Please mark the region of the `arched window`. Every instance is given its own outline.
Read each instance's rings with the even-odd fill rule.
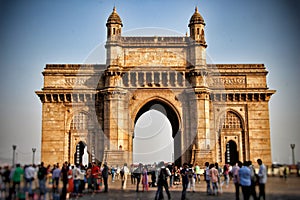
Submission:
[[[221,120],[221,124],[222,124],[221,128],[226,129],[238,129],[242,128],[242,124],[240,118],[233,112],[229,111],[225,116],[224,115],[222,119]]]
[[[73,130],[83,130],[87,129],[88,119],[88,118],[87,114],[81,112],[77,114],[73,117],[73,119],[71,123],[70,129]]]

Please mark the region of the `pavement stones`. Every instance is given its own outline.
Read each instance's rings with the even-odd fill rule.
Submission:
[[[140,192],[135,192],[135,185],[132,185],[129,180],[126,190],[121,190],[121,185],[120,181],[116,180],[115,182],[109,182],[109,189],[108,193],[99,192],[101,193],[91,194],[85,194],[83,197],[77,198],[83,200],[99,199],[108,200],[143,200],[154,199],[157,188],[149,188],[149,192],[141,192],[142,186],[140,184]],[[278,177],[268,177],[268,181],[266,185],[266,199],[273,200],[300,200],[300,177],[294,177],[289,177],[286,181],[282,178]],[[187,199],[208,199],[206,200],[215,199],[226,200],[235,199],[234,186],[231,181],[228,186],[222,185],[223,193],[216,196],[206,196],[206,184],[203,180],[200,184],[196,184],[196,192],[194,193],[191,191],[187,190]],[[178,186],[170,189],[171,199],[177,200],[181,200],[181,192],[182,188],[180,184]],[[167,196],[164,190],[164,198],[167,199]],[[240,199],[242,199],[242,192],[240,192]],[[258,186],[256,189],[258,195]]]

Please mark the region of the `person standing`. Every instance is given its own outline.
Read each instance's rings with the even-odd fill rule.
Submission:
[[[248,162],[246,161],[245,160],[243,166],[239,171],[239,181],[242,188],[243,195],[243,199],[245,200],[249,200],[250,196],[251,188],[251,172],[248,166]]]
[[[210,195],[211,193],[210,179],[210,175],[208,174],[210,174],[209,170],[210,172],[209,166],[209,162],[205,162],[205,166],[204,177],[207,185],[207,189],[206,192],[207,190],[207,195]]]
[[[62,200],[66,200],[67,191],[68,177],[68,173],[69,167],[68,169],[68,164],[69,163],[65,162],[62,167],[60,175],[62,180],[63,184],[62,190],[60,198]]]
[[[68,183],[67,196],[67,200],[71,194],[72,196],[72,194],[74,190],[74,185],[73,172],[74,166],[71,167],[69,162],[68,167]]]
[[[239,177],[238,172],[239,174],[239,170],[242,166],[242,164],[239,160],[232,169],[231,172],[233,177],[232,178],[233,182],[235,186],[235,192],[236,200],[239,200],[239,192],[240,188],[238,187],[240,187],[239,182]]]
[[[41,162],[40,166],[38,170],[38,178],[39,182],[40,196],[43,196],[45,199],[47,191],[46,184],[47,172],[47,168],[44,167],[44,162]]]
[[[108,192],[108,183],[109,169],[106,162],[104,162],[102,172],[102,176],[104,183],[104,191],[105,193]]]
[[[195,192],[195,175],[194,170],[192,164],[189,164],[188,175],[190,190],[193,192]]]
[[[33,165],[29,165],[29,166],[25,168],[24,172],[25,182],[26,185],[25,186],[28,193],[29,197],[32,197],[33,199],[32,183],[34,179],[35,171],[35,169],[31,166]]]
[[[223,168],[224,181],[226,184],[227,187],[229,183],[229,164],[225,164]]]
[[[136,188],[136,192],[139,192],[139,185],[141,180],[142,168],[143,166],[141,162],[136,170],[135,168],[134,175],[134,176],[136,180],[136,185],[137,183]]]
[[[168,186],[168,182],[167,180],[170,175],[171,177],[171,173],[167,167],[165,167],[163,160],[161,163],[160,161],[159,168],[160,166],[159,172],[157,184],[158,187],[157,190],[155,197],[155,200],[158,200],[163,199],[163,187],[164,187],[168,197],[168,199],[171,199],[171,197]]]
[[[257,199],[256,190],[257,176],[256,175],[254,166],[252,165],[252,161],[248,161],[250,172],[251,170],[251,189],[250,196],[252,196],[254,200],[256,200]]]
[[[220,165],[216,162],[215,164],[215,168],[218,172],[218,180],[217,185],[219,194],[220,193],[222,193],[222,187],[224,183],[224,182],[225,181],[221,182],[222,171],[222,168],[218,166]]]
[[[124,163],[124,165],[120,171],[122,183],[122,189],[126,189],[127,184],[127,180],[129,172],[129,168],[127,167],[127,163]]]
[[[86,173],[85,166],[82,164],[79,165],[80,172],[79,177],[80,183],[79,192],[79,196],[82,196],[83,194],[84,189],[85,191],[86,182],[87,182],[85,177],[86,175]]]
[[[5,195],[4,193],[5,198],[7,198],[9,193],[10,183],[11,180],[10,177],[11,170],[7,164],[4,168],[4,170],[2,174],[3,181],[5,188],[5,193],[4,191]]]
[[[112,182],[116,181],[115,180],[115,176],[117,169],[118,168],[114,168],[112,165],[111,167],[111,172]]]
[[[200,165],[199,167],[198,163],[196,163],[195,166],[194,170],[196,175],[196,182],[200,183],[200,177],[201,179],[200,172]]]
[[[93,190],[92,181],[92,175],[91,171],[92,167],[92,163],[89,163],[86,171],[86,177],[88,185],[88,192],[92,191]]]
[[[81,171],[79,167],[79,164],[76,164],[73,170],[73,174],[74,188],[74,193],[75,197],[78,197],[79,195],[80,184],[81,184],[80,178],[82,175],[81,176]]]
[[[260,200],[261,197],[265,200],[265,185],[267,181],[267,172],[266,167],[263,163],[261,159],[258,159],[257,162],[259,165],[259,171],[258,175],[259,179],[259,194],[258,199]]]
[[[148,173],[147,168],[145,165],[142,172],[142,180],[143,190],[141,191],[145,192],[143,191],[148,191],[149,187],[148,189]]]
[[[171,189],[173,187],[174,177],[174,163],[169,162],[167,166],[167,167],[171,173],[171,175],[169,177],[169,185]]]
[[[210,180],[212,184],[213,194],[213,195],[217,195],[218,193],[218,182],[219,176],[218,171],[215,167],[215,164],[210,164],[209,169],[210,167],[209,172]]]
[[[134,177],[135,168],[133,164],[132,164],[130,168],[131,180],[131,184],[135,185],[135,175]]]
[[[13,173],[12,179],[13,181],[13,191],[15,195],[19,195],[18,194],[20,191],[20,186],[21,178],[24,173],[24,171],[21,167],[20,164],[16,164],[16,167]]]
[[[186,192],[188,185],[189,181],[188,176],[188,165],[189,164],[185,163],[184,162],[183,167],[180,172],[182,179],[182,191],[181,200],[186,200]]]
[[[93,161],[92,166],[91,172],[92,178],[93,192],[95,193],[98,189],[98,185],[97,180],[100,173],[100,169],[97,165],[95,161],[94,163]]]
[[[57,166],[56,164],[52,172],[53,186],[53,190],[58,190],[59,186],[59,182],[61,170],[59,167],[59,165],[57,162]]]

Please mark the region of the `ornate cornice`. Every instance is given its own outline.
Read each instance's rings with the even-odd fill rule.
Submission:
[[[269,91],[261,92],[254,92],[248,91],[250,92],[239,92],[241,93],[230,92],[226,93],[226,91],[223,93],[216,93],[212,92],[210,95],[210,99],[214,102],[264,102],[262,101],[268,102],[273,94],[277,91],[274,90],[267,90]]]

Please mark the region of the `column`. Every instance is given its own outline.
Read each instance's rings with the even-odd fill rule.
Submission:
[[[131,85],[131,75],[130,77],[131,74],[129,70],[128,72],[128,87],[132,86]]]
[[[138,72],[135,72],[136,82],[135,83],[136,87],[137,87],[141,86],[139,84],[139,79]]]
[[[175,71],[174,74],[174,86],[177,87],[178,85],[177,74],[178,76],[177,71]]]
[[[162,72],[160,72],[162,71],[158,72],[159,74],[159,78],[158,83],[161,87],[162,85]]]
[[[147,84],[147,73],[146,72],[142,72],[143,74],[144,80],[144,84],[141,85],[144,85],[145,87],[149,86]]]

